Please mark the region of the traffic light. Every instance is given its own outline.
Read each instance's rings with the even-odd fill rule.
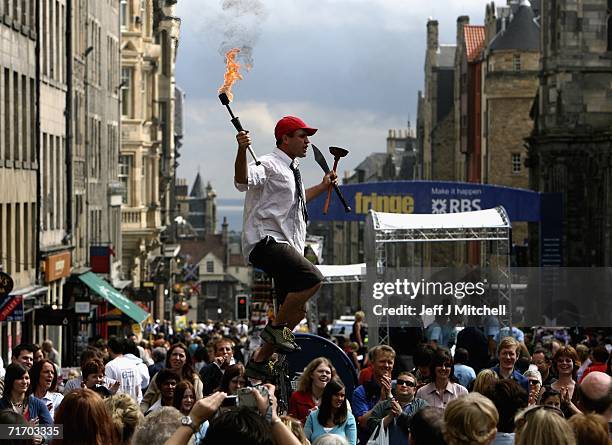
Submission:
[[[244,320],[248,319],[248,296],[244,294],[236,295],[236,309],[235,311],[237,320],[244,319]]]

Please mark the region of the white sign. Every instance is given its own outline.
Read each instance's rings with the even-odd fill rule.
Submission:
[[[90,302],[75,302],[75,313],[89,314],[90,312]]]

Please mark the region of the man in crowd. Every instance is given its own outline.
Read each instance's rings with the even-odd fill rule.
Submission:
[[[29,372],[32,367],[34,362],[34,349],[32,345],[28,344],[22,343],[13,348],[11,358],[11,363],[23,365]],[[0,379],[0,396],[2,396],[4,389],[4,379]]]
[[[395,360],[395,353],[394,349],[386,345],[378,345],[371,349],[373,375],[371,380],[359,386],[354,390],[352,400],[352,411],[358,423],[358,433],[359,443],[365,444],[369,436],[372,432],[368,427],[368,420],[372,415],[373,409],[378,402],[383,401],[391,397],[391,375]]]
[[[123,356],[124,350],[123,341],[115,337],[111,337],[108,342],[108,346],[111,359],[106,365],[105,370],[106,376],[112,379],[120,382],[120,391],[129,394],[138,403],[140,403],[142,396],[141,386],[142,378],[139,370],[136,364],[131,360]]]
[[[552,357],[551,353],[547,350],[542,348],[537,348],[533,353],[531,357],[531,363],[537,366],[538,370],[542,377],[542,387],[548,387],[557,380],[555,379],[550,371],[552,364]]]
[[[610,432],[612,430],[612,377],[602,372],[594,371],[586,375],[578,388],[579,392],[579,407],[585,413],[593,412],[603,416],[608,423]]]
[[[200,372],[200,376],[204,386],[203,390],[204,396],[210,395],[220,386],[224,373],[227,368],[235,363],[233,355],[233,350],[234,344],[232,340],[228,338],[222,338],[214,343],[214,347],[215,357],[213,361],[202,368]]]
[[[527,394],[529,394],[529,383],[528,378],[524,377],[521,373],[514,369],[516,363],[518,358],[519,342],[513,337],[504,337],[499,344],[498,353],[499,364],[490,369],[495,371],[500,379],[512,379],[516,381],[524,388]]]

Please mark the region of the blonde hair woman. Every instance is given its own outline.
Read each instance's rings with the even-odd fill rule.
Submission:
[[[323,391],[328,382],[336,377],[336,370],[328,359],[324,357],[318,357],[310,362],[304,370],[298,381],[297,391],[293,392],[290,398],[288,414],[297,419],[304,425],[309,414],[312,410],[317,408],[320,404]]]
[[[497,431],[496,427],[499,419],[497,411],[492,401],[478,393],[470,393],[452,401],[448,404],[444,413],[445,427],[444,437],[448,445],[489,445],[494,441]],[[531,442],[534,443],[555,443],[553,442]]]
[[[473,391],[481,394],[487,397],[491,398],[494,391],[495,386],[499,378],[496,372],[491,369],[482,369],[478,374],[474,382],[473,387]]]
[[[576,445],[575,435],[568,423],[565,419],[561,410],[547,405],[538,405],[527,408],[518,414],[515,420],[516,429],[515,440],[515,445],[551,444],[560,445]]]
[[[120,393],[114,396],[104,399],[104,403],[111,418],[116,437],[120,439],[120,445],[130,445],[134,434],[136,430],[144,421],[144,417],[137,403],[127,393]]]

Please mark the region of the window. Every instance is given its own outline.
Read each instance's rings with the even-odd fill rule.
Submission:
[[[130,183],[129,179],[130,171],[132,166],[133,158],[132,156],[121,155],[119,158],[119,165],[118,180],[123,184],[122,191],[122,203],[127,205],[129,204],[130,188]]]
[[[122,30],[126,30],[128,29],[129,17],[129,9],[128,0],[120,0],[120,18],[121,28]]]
[[[121,104],[122,116],[129,118],[133,118],[132,111],[132,107],[133,77],[133,68],[122,68],[121,96]]]
[[[521,55],[519,54],[514,54],[513,57],[513,70],[519,72],[517,71],[521,71]]]
[[[516,174],[521,172],[521,155],[516,153],[511,154],[512,174]]]
[[[214,262],[212,261],[207,261],[206,264],[206,272],[209,273],[214,273]]]

